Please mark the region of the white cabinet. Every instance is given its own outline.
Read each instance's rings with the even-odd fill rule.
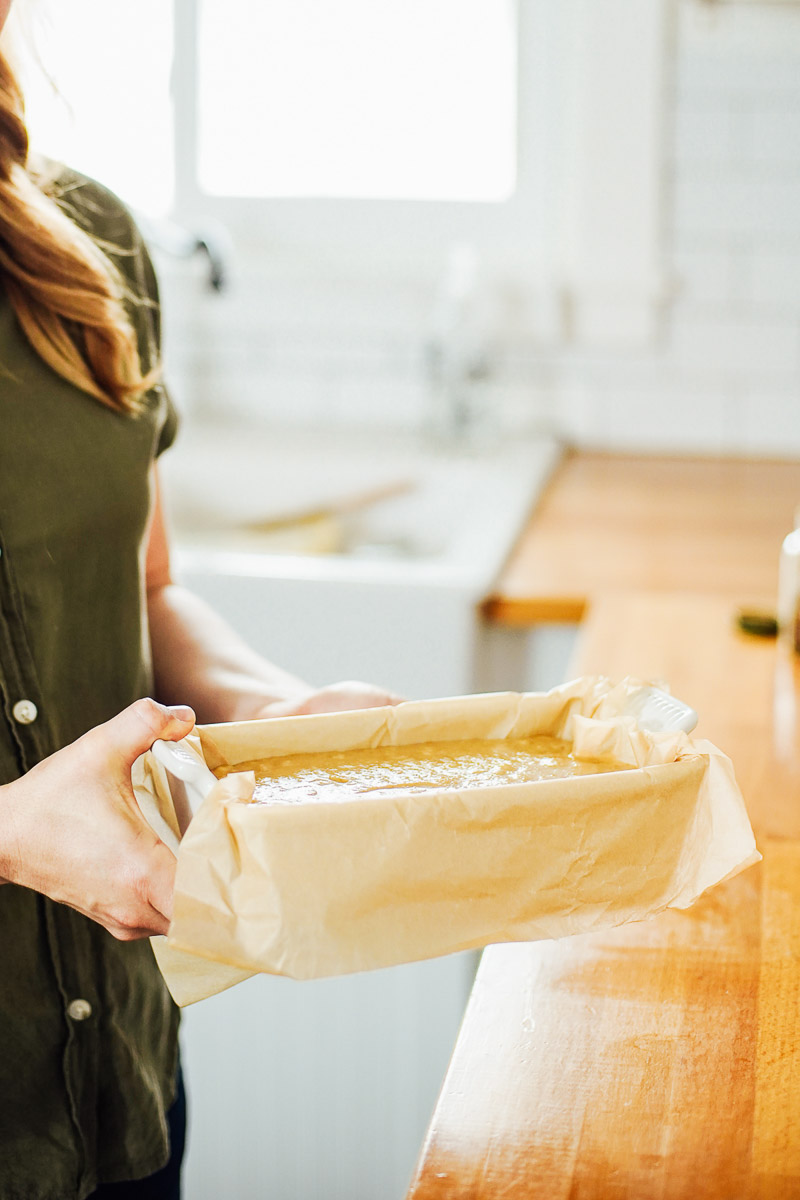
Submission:
[[[360,975],[302,983],[279,978],[258,977],[185,1011],[182,1039],[189,1105],[189,1142],[185,1181],[188,1200],[401,1200],[407,1188],[457,1034],[476,966],[476,955],[464,954]]]

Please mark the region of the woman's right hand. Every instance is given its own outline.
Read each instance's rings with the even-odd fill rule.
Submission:
[[[178,740],[190,732],[195,720],[191,708],[167,708],[153,700],[143,699],[38,764],[21,778],[0,788],[0,876],[74,908],[104,926],[116,939],[129,940],[167,933],[171,915],[175,868],[175,856],[157,837],[140,812],[131,783],[131,767],[138,756],[151,747],[155,739]]]

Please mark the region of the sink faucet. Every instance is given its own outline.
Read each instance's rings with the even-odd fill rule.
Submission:
[[[487,414],[483,384],[489,375],[488,335],[485,296],[479,282],[478,259],[473,247],[459,243],[452,248],[440,285],[434,310],[431,335],[425,346],[426,370],[430,395],[429,425],[432,436],[438,444],[452,448],[479,448],[485,429]]]

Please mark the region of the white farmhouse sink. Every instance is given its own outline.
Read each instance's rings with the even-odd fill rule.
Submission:
[[[457,588],[478,599],[488,590],[559,455],[559,445],[549,438],[524,441],[479,455],[437,450],[420,438],[348,433],[315,434],[202,426],[188,429],[164,461],[165,493],[182,569],[239,576]]]
[[[438,450],[419,438],[348,432],[320,434],[197,425],[187,430],[163,462],[166,505],[172,522],[176,574],[223,613],[258,651],[315,684],[346,678],[370,679],[411,698],[461,694],[486,687],[476,664],[486,646],[476,607],[488,593],[560,454],[554,439],[521,440],[478,456]],[[405,489],[388,499],[341,517],[321,518],[277,532],[254,532],[251,523],[293,514],[315,514],[349,498],[394,485]],[[333,553],[301,553],[311,534],[313,546]]]

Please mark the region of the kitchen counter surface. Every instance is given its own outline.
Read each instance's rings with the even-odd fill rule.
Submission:
[[[701,714],[696,736],[709,738],[733,758],[764,861],[710,892],[688,912],[668,911],[647,922],[561,941],[491,947],[485,952],[451,1063],[410,1190],[408,1200],[559,1200],[749,1200],[800,1196],[800,665],[781,643],[744,636],[734,626],[738,604],[773,601],[778,549],[800,495],[800,466],[749,463],[709,464],[575,455],[560,470],[494,597],[496,618],[513,624],[585,616],[571,672],[660,678]],[[537,562],[548,572],[524,593],[524,570]],[[556,555],[558,527],[567,533],[561,573]],[[587,505],[582,527],[575,506],[581,492]],[[606,522],[614,511],[630,536]],[[650,481],[645,501],[635,495]]]
[[[580,621],[589,598],[609,590],[685,591],[728,595],[745,604],[765,594],[771,601],[777,584],[777,562],[782,539],[792,526],[794,510],[800,505],[800,464],[743,460],[686,459],[579,453],[568,453],[553,475],[484,609],[492,622],[522,626],[542,621]]]

